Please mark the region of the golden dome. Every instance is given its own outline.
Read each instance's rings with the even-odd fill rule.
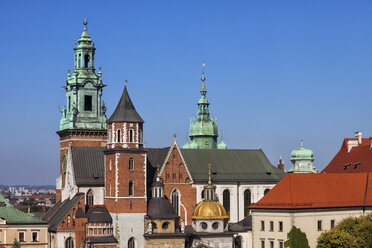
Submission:
[[[216,201],[201,201],[196,207],[193,214],[192,218],[195,219],[224,219],[229,218],[227,215],[225,210],[223,206],[220,202]]]

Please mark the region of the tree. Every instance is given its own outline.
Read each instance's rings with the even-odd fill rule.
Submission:
[[[294,225],[291,230],[287,235],[287,241],[285,241],[284,246],[287,248],[310,248],[309,243],[308,245],[308,240],[305,233],[300,230],[302,229],[296,228]]]
[[[324,232],[319,236],[317,248],[328,248],[345,247],[349,248],[360,247],[372,247],[372,214],[356,217],[350,217],[343,220],[339,223],[332,229]]]

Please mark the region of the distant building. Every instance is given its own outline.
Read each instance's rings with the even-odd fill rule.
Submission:
[[[31,215],[18,210],[8,203],[2,195],[0,195],[0,247],[13,247],[13,244],[16,240],[23,247],[45,248],[49,247],[48,242],[48,224],[45,222]]]
[[[259,201],[251,206],[252,214],[253,247],[257,248],[272,247],[284,248],[284,242],[287,238],[287,233],[295,226],[305,232],[311,248],[315,248],[317,239],[322,232],[330,229],[343,219],[350,216],[359,216],[372,212],[372,184],[370,178],[372,174],[370,173],[339,174],[335,173],[301,173],[297,174],[289,173],[267,194]]]
[[[303,145],[303,141],[301,138],[301,147],[298,149],[292,151],[291,154],[291,158],[292,166],[288,171],[288,173],[316,173],[318,172],[313,164],[314,159],[314,155],[312,150],[304,148]]]
[[[362,132],[355,132],[355,138],[345,138],[343,142],[339,151],[327,166],[323,169],[322,173],[351,173],[372,172],[372,137],[366,138],[362,138]]]

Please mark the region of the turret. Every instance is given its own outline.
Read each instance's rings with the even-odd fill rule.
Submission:
[[[291,154],[291,159],[292,165],[291,169],[288,170],[288,173],[316,173],[318,172],[313,164],[314,159],[314,155],[312,150],[304,148],[303,144],[303,140],[301,138],[301,147],[298,149],[292,151]]]
[[[201,97],[198,102],[198,108],[197,117],[190,120],[190,127],[189,131],[190,143],[187,142],[183,147],[183,149],[212,149],[214,148],[225,149],[228,147],[222,141],[220,146],[217,145],[218,132],[217,121],[210,117],[209,103],[206,97],[207,91],[205,83],[206,78],[204,75],[204,69],[205,63],[202,66],[202,75],[201,79],[202,83],[200,91]]]

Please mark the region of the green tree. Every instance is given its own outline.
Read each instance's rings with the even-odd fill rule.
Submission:
[[[308,242],[308,240],[305,233],[300,230],[302,229],[296,228],[294,225],[291,230],[287,235],[287,241],[285,241],[284,246],[287,248],[310,248]]]
[[[320,248],[346,247],[348,248],[361,247],[372,247],[372,214],[356,217],[350,217],[343,220],[339,223],[332,229],[324,232],[320,235],[318,239],[318,243],[317,247]]]

